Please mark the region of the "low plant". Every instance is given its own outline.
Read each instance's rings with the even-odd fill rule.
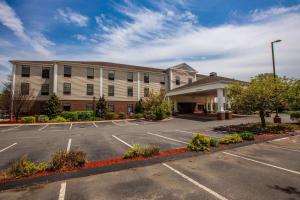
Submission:
[[[38,118],[38,122],[43,122],[41,123],[45,122],[48,122],[49,121],[49,117],[46,115],[40,115],[36,118]]]
[[[68,120],[63,117],[59,116],[55,118],[54,118],[48,121],[51,122],[55,122],[53,123],[60,122],[66,122],[70,121]]]
[[[46,163],[35,163],[29,160],[25,157],[22,157],[22,158],[11,166],[6,172],[7,177],[16,177],[27,176],[35,174],[39,172],[41,172],[46,171],[49,167],[50,166]]]
[[[61,117],[62,117],[71,121],[78,121],[78,113],[77,112],[65,111],[61,113]]]
[[[65,150],[59,150],[59,151],[55,153],[52,157],[50,164],[50,169],[53,170],[58,170],[62,168],[78,168],[84,166],[87,161],[87,155],[85,152],[77,150],[71,150],[68,152]]]
[[[240,135],[236,133],[234,134],[228,134],[219,139],[219,143],[223,144],[238,143],[242,142],[243,141]]]
[[[210,141],[210,146],[217,147],[217,146],[219,142],[217,139],[211,138]]]
[[[289,112],[291,120],[300,120],[300,111],[292,111],[290,112]]]
[[[35,123],[36,119],[34,116],[25,116],[27,117],[22,117],[21,120],[22,123]]]
[[[77,111],[78,119],[78,120],[82,121],[91,120],[93,117],[93,111]]]
[[[142,146],[138,144],[134,144],[133,146],[134,147],[130,149],[123,154],[123,158],[127,159],[129,158],[133,158],[141,156],[145,157],[149,157],[150,156],[159,154],[160,149],[159,148],[159,147],[152,146],[146,147],[142,147]]]
[[[208,150],[212,138],[201,133],[196,133],[198,134],[194,135],[190,144],[188,144],[187,148],[192,151],[203,151]]]
[[[126,114],[123,112],[119,112],[118,115],[119,119],[125,119],[126,118]]]
[[[145,116],[141,113],[136,113],[132,116],[136,119],[140,119],[144,117]]]
[[[114,119],[115,113],[111,112],[107,112],[109,113],[104,114],[104,119],[109,120],[110,120]]]
[[[255,140],[255,134],[251,133],[253,132],[246,131],[241,133],[240,134],[241,138],[244,140]]]

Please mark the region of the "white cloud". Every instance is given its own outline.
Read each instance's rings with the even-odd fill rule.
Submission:
[[[33,33],[27,33],[20,18],[19,19],[15,12],[5,1],[0,1],[0,23],[1,23],[9,29],[19,38],[28,45],[29,45],[34,49],[36,53],[40,54],[40,56],[48,57],[52,57],[52,53],[46,48],[53,44],[52,42],[45,38],[42,34],[37,32]]]
[[[131,6],[119,9],[118,10],[131,19],[109,28],[109,32],[105,32],[100,35],[102,42],[95,46],[97,59],[101,58],[105,60],[135,64],[142,64],[156,66],[169,67],[183,61],[189,63],[201,73],[207,74],[211,71],[215,71],[222,75],[238,78],[246,79],[259,73],[272,71],[271,55],[270,48],[270,42],[276,39],[282,39],[283,43],[278,43],[275,50],[277,67],[279,75],[284,75],[300,77],[300,72],[299,68],[300,58],[297,54],[300,50],[300,41],[298,40],[300,33],[300,13],[296,11],[299,6],[284,8],[276,8],[279,10],[285,10],[280,12],[274,12],[274,8],[267,10],[256,11],[259,15],[264,16],[270,15],[270,13],[276,13],[278,17],[264,19],[261,16],[259,22],[253,22],[253,14],[249,17],[247,23],[239,24],[226,24],[213,27],[204,27],[195,22],[195,15],[188,11],[184,11],[179,14],[173,10],[165,7],[163,10],[157,11],[150,10],[146,8],[139,8]],[[102,19],[101,23],[106,23]],[[89,57],[93,57],[92,53]]]
[[[86,41],[88,38],[85,36],[81,34],[77,34],[73,36],[74,38],[80,41]]]
[[[88,17],[74,11],[69,8],[65,8],[67,9],[57,9],[57,15],[56,13],[55,19],[60,20],[66,23],[71,23],[75,25],[80,27],[84,27],[88,25],[89,18]]]

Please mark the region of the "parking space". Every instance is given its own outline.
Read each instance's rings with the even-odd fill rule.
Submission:
[[[72,123],[72,127],[69,129],[82,129],[91,128],[95,128],[95,127],[94,123],[88,122],[86,123]]]
[[[249,200],[258,199],[262,200],[285,199],[290,199],[292,200],[300,198],[300,172],[298,166],[300,166],[300,162],[297,158],[298,153],[289,151],[282,149],[270,149],[269,144],[263,143],[215,153],[199,156],[143,167],[113,172],[74,179],[17,190],[4,191],[0,193],[0,199],[68,199],[101,199],[105,200],[128,199],[171,199],[238,200],[242,199]],[[296,139],[296,143],[300,145],[297,137],[290,137],[290,141]],[[284,140],[280,141],[275,141],[279,145],[284,146]]]
[[[45,127],[42,131],[44,132],[53,131],[66,131],[70,129],[70,124],[49,124],[49,125]]]

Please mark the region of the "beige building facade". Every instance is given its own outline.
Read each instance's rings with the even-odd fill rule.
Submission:
[[[167,95],[174,103],[174,112],[211,112],[224,111],[224,105],[226,101],[223,90],[232,79],[220,80],[214,79],[219,76],[212,74],[207,76],[199,74],[196,70],[184,63],[166,69],[152,68],[148,67],[104,62],[72,61],[36,61],[12,60],[12,90],[14,95],[22,93],[30,95],[30,101],[32,101],[32,106],[28,110],[28,114],[41,113],[44,108],[45,103],[52,94],[56,94],[62,102],[63,109],[72,111],[85,110],[94,110],[96,101],[103,95],[108,103],[108,110],[114,112],[124,112],[128,114],[134,111],[135,103],[141,99],[148,96],[150,92],[158,92],[162,90],[167,91]],[[200,91],[196,89],[201,86]]]

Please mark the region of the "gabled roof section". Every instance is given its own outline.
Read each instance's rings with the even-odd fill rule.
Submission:
[[[191,72],[198,72],[196,70],[187,64],[186,63],[183,63],[179,64],[175,66],[168,68],[169,69],[179,70],[183,70]]]
[[[189,84],[184,85],[180,87],[178,87],[170,91],[170,92],[174,91],[178,91],[179,90],[184,89],[195,86],[210,84],[217,83],[225,83],[229,84],[235,82],[240,82],[245,83],[245,82],[238,80],[224,77],[218,76],[209,76],[202,78]]]

